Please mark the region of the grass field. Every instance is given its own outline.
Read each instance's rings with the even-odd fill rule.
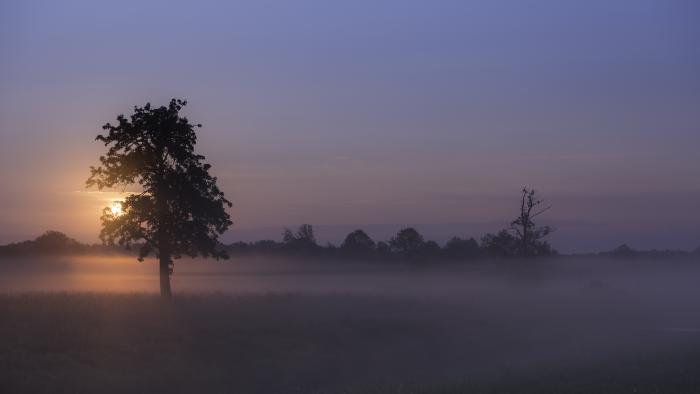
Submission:
[[[237,392],[241,393],[490,392],[700,392],[700,342],[694,334],[660,338],[659,332],[638,330],[630,333],[589,324],[584,332],[568,324],[569,318],[550,318],[548,327],[538,323],[538,312],[501,317],[461,305],[434,305],[427,301],[351,296],[325,296],[278,295],[258,296],[184,296],[168,304],[153,295],[49,294],[0,297],[0,392]],[[537,326],[541,332],[532,332],[531,326]]]
[[[623,266],[600,273],[585,266],[541,271],[539,275],[504,274],[503,267],[428,271],[334,268],[317,269],[310,266],[273,273],[269,267],[258,275],[247,267],[238,267],[233,281],[256,283],[241,293],[180,292],[170,303],[153,294],[126,292],[53,291],[49,293],[19,291],[0,294],[0,393],[232,392],[237,393],[651,393],[700,393],[700,319],[695,265],[680,266],[673,270]],[[197,283],[206,283],[208,275],[195,275]],[[21,278],[9,271],[4,280]]]

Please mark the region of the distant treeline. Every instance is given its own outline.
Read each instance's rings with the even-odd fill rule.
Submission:
[[[288,229],[283,230],[281,241],[265,240],[250,242],[238,242],[220,245],[231,257],[255,255],[305,259],[318,258],[340,260],[414,261],[418,262],[437,261],[476,261],[482,259],[505,259],[521,257],[517,245],[517,238],[506,230],[493,234],[487,234],[480,239],[453,237],[443,245],[431,240],[426,240],[415,228],[404,228],[389,240],[376,242],[363,230],[355,230],[348,234],[340,245],[331,244],[321,245],[317,242],[313,227],[308,224],[303,224],[295,231]],[[48,231],[34,240],[0,246],[0,257],[44,255],[95,254],[136,254],[137,247],[126,251],[123,247],[98,244],[89,245],[82,243],[58,231]],[[584,257],[612,257],[622,259],[700,259],[700,247],[692,252],[672,250],[637,251],[624,244],[611,251],[576,255]],[[559,255],[549,245],[543,242],[534,257],[550,257]]]
[[[517,239],[505,230],[496,234],[488,234],[482,238],[480,242],[473,238],[466,238],[453,237],[443,245],[431,240],[427,240],[415,229],[410,227],[402,229],[393,237],[385,241],[375,241],[364,231],[360,229],[350,232],[339,246],[331,243],[320,245],[316,240],[312,224],[303,224],[295,231],[286,228],[282,234],[282,241],[264,240],[253,242],[236,242],[225,247],[230,255],[256,254],[290,256],[317,256],[327,258],[352,259],[401,260],[433,260],[438,259],[461,260],[471,260],[483,257],[498,257],[502,258],[520,256]],[[533,256],[553,256],[557,253],[545,242],[541,242]]]
[[[316,241],[312,225],[304,224],[295,231],[284,229],[282,242],[267,240],[251,242],[236,242],[224,247],[231,256],[260,254],[265,255],[296,256],[310,257],[315,256],[341,259],[427,261],[445,260],[450,261],[467,261],[483,259],[510,259],[523,257],[520,238],[507,230],[486,234],[478,241],[474,238],[452,237],[443,246],[432,240],[427,240],[414,228],[404,228],[388,241],[374,241],[365,231],[358,229],[348,234],[340,245],[331,244],[319,245]],[[700,258],[700,247],[693,252],[670,250],[637,251],[624,244],[612,250],[598,253],[581,254],[577,256],[596,257],[611,257],[623,259],[670,259]],[[530,251],[529,257],[538,257],[547,258],[560,255],[546,241],[537,240]]]
[[[128,253],[129,251],[117,246],[110,246],[99,244],[83,244],[61,232],[50,230],[33,240],[29,240],[0,246],[0,256],[7,256],[40,255],[44,254],[48,255],[75,254],[103,254],[107,253],[120,254]]]

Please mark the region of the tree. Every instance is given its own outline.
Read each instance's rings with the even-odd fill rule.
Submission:
[[[341,246],[343,250],[352,254],[366,254],[370,253],[374,251],[376,247],[375,243],[369,236],[369,235],[362,230],[358,229],[348,234],[345,239]]]
[[[511,223],[510,230],[516,237],[515,253],[525,257],[552,254],[552,249],[543,239],[552,232],[550,226],[536,226],[533,219],[551,208],[551,206],[539,208],[544,202],[537,197],[534,189],[523,188],[522,192],[520,208],[520,215]]]
[[[617,257],[632,257],[634,256],[638,253],[626,244],[622,244],[608,253],[610,255]]]
[[[289,228],[285,228],[283,232],[283,241],[285,245],[293,250],[307,250],[305,251],[316,249],[318,245],[316,241],[312,225],[308,224],[303,224],[297,229],[296,233],[292,232]]]
[[[45,253],[78,252],[83,246],[76,240],[67,236],[66,234],[58,231],[49,230],[37,238],[33,241],[33,246],[37,252]]]
[[[517,240],[511,233],[506,230],[502,230],[496,234],[488,233],[482,238],[481,244],[481,248],[489,255],[497,257],[511,257],[516,253],[517,247]]]
[[[154,107],[149,103],[142,107],[134,106],[134,112],[128,119],[123,115],[118,116],[116,126],[108,123],[102,127],[106,132],[95,137],[108,148],[106,155],[99,158],[100,166],[90,168],[91,174],[86,183],[87,187],[95,186],[100,190],[117,186],[123,189],[136,184],[141,190],[127,196],[122,203],[121,212],[114,212],[108,207],[103,210],[100,238],[104,244],[113,245],[117,244],[128,248],[140,241],[139,256],[140,262],[153,252],[160,261],[160,289],[162,297],[171,297],[170,278],[173,271],[173,260],[185,255],[193,257],[200,255],[217,259],[228,257],[225,251],[219,249],[218,236],[224,233],[232,223],[225,207],[233,206],[217,185],[217,179],[209,174],[211,166],[203,162],[205,157],[194,153],[196,136],[194,128],[202,125],[192,125],[187,118],[179,115],[180,110],[187,104],[185,100],[172,99],[168,106]]]
[[[388,258],[391,256],[391,249],[388,243],[384,241],[379,241],[376,245],[376,250],[377,254],[379,257]]]
[[[423,251],[425,244],[424,237],[413,228],[404,228],[397,233],[389,242],[389,244],[391,251],[406,256],[415,256],[419,254]]]
[[[446,244],[444,248],[444,252],[446,256],[453,259],[474,258],[478,256],[479,252],[479,246],[477,242],[474,238],[467,239],[463,239],[458,237],[452,237]]]
[[[430,240],[424,243],[421,251],[423,255],[428,256],[436,256],[440,254],[441,248],[439,244],[436,241]]]
[[[260,240],[255,242],[251,245],[254,251],[261,253],[278,253],[282,245],[273,240]]]

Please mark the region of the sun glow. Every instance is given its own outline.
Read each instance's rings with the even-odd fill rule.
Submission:
[[[123,212],[122,207],[122,203],[118,201],[113,202],[113,203],[111,207],[111,211],[112,215],[117,216],[121,215]]]

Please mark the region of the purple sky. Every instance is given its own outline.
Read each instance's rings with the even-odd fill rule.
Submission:
[[[203,123],[199,147],[235,205],[232,214],[236,224],[223,240],[278,238],[282,226],[315,223],[320,240],[337,242],[348,231],[361,226],[378,238],[387,238],[402,226],[412,225],[440,242],[450,235],[475,236],[504,227],[516,213],[518,193],[524,184],[537,188],[553,207],[540,221],[557,229],[551,240],[562,251],[606,250],[625,242],[636,248],[696,248],[700,243],[700,3],[694,0],[584,1],[266,1],[224,2],[202,1],[6,1],[0,6],[0,244],[34,237],[47,229],[58,229],[84,241],[97,241],[100,208],[118,195],[85,192],[82,185],[103,149],[93,139],[101,125],[143,103],[165,104],[172,96],[190,100],[186,113],[192,121]]]

